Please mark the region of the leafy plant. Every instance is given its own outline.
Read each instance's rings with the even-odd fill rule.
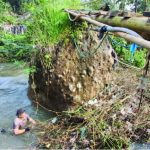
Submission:
[[[34,49],[32,44],[28,43],[28,41],[26,37],[26,35],[20,35],[6,34],[2,34],[1,37],[0,44],[1,42],[0,49],[0,55],[1,53],[0,57],[4,57],[3,58],[1,61],[3,61],[4,60],[8,62],[12,62],[16,60],[20,60],[29,61],[30,59],[31,54],[36,50]]]
[[[36,66],[32,65],[33,66],[28,66],[28,64],[27,63],[23,61],[19,61],[15,60],[14,62],[15,66],[16,66],[24,71],[25,74],[31,74],[36,72]]]
[[[147,49],[139,47],[135,53],[134,54],[133,56],[132,53],[130,51],[130,44],[125,41],[124,39],[113,36],[111,36],[111,38],[110,42],[111,42],[113,47],[120,59],[121,59],[127,63],[130,64],[134,65],[138,67],[143,67],[145,65],[146,61],[146,59]]]
[[[48,53],[46,54],[45,54],[43,59],[44,63],[44,66],[48,67],[46,68],[51,68],[52,66],[52,54]]]
[[[24,70],[25,73],[28,74],[32,74],[36,72],[36,66],[29,66],[31,67],[26,67]]]

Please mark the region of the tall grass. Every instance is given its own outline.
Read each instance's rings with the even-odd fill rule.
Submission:
[[[31,5],[28,5],[32,15],[32,20],[29,25],[29,35],[33,42],[40,45],[44,46],[48,46],[56,43],[63,38],[64,38],[65,35],[69,34],[71,25],[67,15],[62,9],[67,8],[75,9],[75,8],[79,7],[80,1],[80,0],[39,0],[32,3],[29,4]]]

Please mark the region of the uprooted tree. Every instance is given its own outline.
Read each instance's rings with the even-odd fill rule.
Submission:
[[[138,79],[142,72],[142,69],[131,67],[133,69],[126,69],[121,67],[114,71],[114,64],[117,60],[117,57],[114,58],[115,52],[110,43],[108,38],[108,34],[104,34],[103,38],[99,39],[98,33],[91,29],[90,23],[95,22],[93,27],[97,26],[112,25],[127,27],[140,33],[144,32],[143,36],[149,39],[149,27],[148,18],[142,17],[145,21],[139,22],[140,17],[134,17],[136,18],[121,16],[112,16],[111,12],[93,11],[74,11],[75,13],[79,12],[76,17],[70,13],[72,15],[70,19],[76,21],[71,23],[65,11],[62,11],[62,4],[64,8],[70,7],[71,8],[79,3],[75,4],[68,0],[63,1],[63,0],[56,1],[52,0],[47,1],[39,1],[40,5],[31,5],[31,15],[32,19],[29,18],[28,27],[28,39],[34,43],[37,50],[33,53],[31,61],[32,71],[29,78],[29,96],[37,106],[37,111],[40,106],[47,110],[56,114],[56,118],[48,123],[39,123],[36,127],[38,132],[36,132],[41,138],[39,142],[40,146],[44,145],[44,147],[57,149],[60,148],[68,149],[73,148],[89,148],[93,149],[100,148],[112,148],[117,149],[126,148],[131,140],[133,141],[146,142],[149,138],[149,133],[147,129],[149,129],[149,99],[149,92],[146,87],[146,76],[141,77],[140,85]],[[129,34],[117,32],[115,35],[120,36],[128,40],[143,46],[150,47],[149,41],[145,40],[140,37],[135,37]],[[136,28],[130,21],[136,22],[137,26]],[[139,28],[142,24],[143,29]],[[148,66],[148,60],[145,68]],[[88,22],[91,18],[92,22]],[[116,24],[116,20],[120,20]],[[147,75],[147,71],[143,73]]]

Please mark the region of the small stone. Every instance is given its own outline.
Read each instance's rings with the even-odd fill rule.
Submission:
[[[97,83],[99,82],[98,78],[94,77],[96,78],[93,78],[94,82]]]
[[[73,76],[71,76],[71,81],[74,82],[75,82],[76,78]]]
[[[55,117],[50,121],[54,124],[57,122],[58,118],[56,117]]]
[[[133,112],[131,108],[129,108],[131,107],[127,108],[126,112],[130,114],[134,113]]]
[[[77,88],[80,90],[82,87],[82,85],[79,81],[77,84]]]
[[[115,114],[112,116],[113,120],[117,119],[116,118],[116,114]]]
[[[66,74],[64,70],[62,73],[64,76]]]
[[[77,70],[74,72],[77,74],[79,74],[79,71]]]
[[[89,68],[88,66],[89,72],[89,73],[92,77],[94,70],[92,66],[91,65]]]
[[[132,126],[133,126],[130,122],[126,121],[126,129],[129,129],[127,130],[132,131]]]
[[[63,78],[63,75],[59,74],[58,76],[59,78]]]
[[[123,109],[125,108],[121,109],[121,111],[120,111],[123,116],[126,114],[125,110]]]
[[[71,92],[75,92],[76,90],[75,86],[73,84],[69,83],[69,89]]]
[[[50,146],[50,144],[46,144],[46,148],[49,148]]]
[[[78,95],[77,94],[74,98],[74,99],[76,102],[80,102],[81,101],[81,97]]]
[[[35,83],[32,83],[31,86],[32,89],[36,89],[36,87]]]
[[[85,75],[81,75],[82,78],[85,78]]]
[[[82,74],[83,72],[83,75],[87,75],[87,74],[86,70],[83,70]]]
[[[89,100],[88,103],[90,105],[94,105],[98,103],[98,100],[96,99],[92,99],[94,100]]]
[[[150,129],[147,129],[147,133],[150,134]]]
[[[50,73],[54,72],[54,69],[52,69],[48,72],[52,72]]]

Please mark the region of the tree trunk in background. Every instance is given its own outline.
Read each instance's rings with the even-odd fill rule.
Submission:
[[[137,0],[135,0],[135,14],[137,11]]]

